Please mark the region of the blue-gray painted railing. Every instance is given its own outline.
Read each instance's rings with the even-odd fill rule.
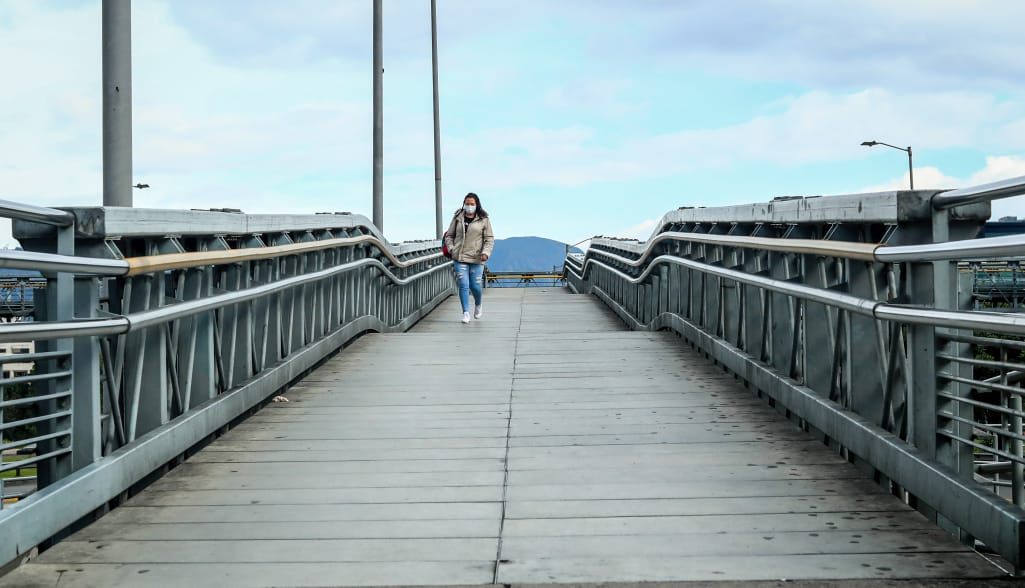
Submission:
[[[989,215],[988,199],[1025,193],[1025,177],[1012,182],[951,193],[899,192],[820,198],[789,198],[759,205],[674,211],[666,215],[646,243],[596,237],[585,255],[568,255],[565,274],[572,290],[596,294],[634,329],[673,330],[742,380],[805,428],[819,435],[853,461],[872,467],[881,483],[951,532],[982,542],[1021,569],[1025,561],[1025,535],[1022,382],[1025,369],[1025,314],[973,311],[971,275],[958,271],[958,260],[1025,259],[1025,235],[987,239],[972,239]]]
[[[32,396],[17,399],[0,396],[0,425],[5,453],[34,448],[27,460],[0,464],[0,471],[37,466],[39,491],[0,510],[0,565],[13,560],[73,524],[126,497],[134,485],[183,458],[186,452],[272,397],[347,342],[365,332],[404,331],[454,291],[449,259],[442,257],[438,240],[389,245],[365,217],[346,214],[314,215],[247,215],[229,212],[169,211],[122,208],[88,208],[60,211],[0,201],[0,214],[15,218],[15,235],[31,252],[0,251],[0,267],[39,269],[47,278],[47,287],[36,293],[35,320],[0,324],[0,342],[35,342],[36,354],[18,358],[33,360],[33,375],[0,379],[0,390],[32,381]],[[4,420],[3,413],[34,406],[32,414]]]

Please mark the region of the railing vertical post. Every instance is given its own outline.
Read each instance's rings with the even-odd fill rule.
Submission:
[[[875,319],[857,315],[852,313],[848,318],[850,327],[846,333],[848,339],[846,367],[851,406],[854,411],[870,420],[875,425],[882,425],[884,412],[889,408],[883,405],[884,376],[878,357],[879,339]],[[864,299],[877,300],[878,296],[872,274],[877,268],[867,264],[847,259],[848,292]],[[874,358],[869,365],[862,364],[869,357]]]
[[[664,264],[659,268],[660,282],[660,287],[658,295],[658,307],[656,310],[656,316],[669,311],[670,309],[669,299],[671,282],[669,276],[669,268]]]
[[[772,342],[771,355],[768,356],[768,363],[778,371],[786,373],[790,354],[796,334],[792,332],[793,320],[791,315],[793,310],[790,297],[783,295],[766,293],[770,297],[769,304],[772,308],[772,320],[769,324],[770,336]],[[768,257],[769,264],[768,271],[770,277],[783,281],[789,281],[792,277],[789,268],[790,261],[785,253],[769,252]]]
[[[929,458],[935,458],[937,445],[936,346],[935,327],[923,325],[909,325],[908,330],[908,349],[910,389],[908,391],[908,409],[909,421],[908,438],[910,442]],[[929,305],[934,301],[933,266],[928,263],[910,263],[908,267],[909,298],[922,305]],[[922,511],[928,516],[933,513]]]
[[[169,415],[166,343],[162,332],[163,326],[155,326],[127,336],[128,347],[126,351],[126,375],[131,374],[131,378],[126,378],[127,388],[138,400],[136,425],[131,440],[159,427],[169,421]],[[165,288],[163,273],[140,276],[142,283],[135,283],[135,294],[127,311],[132,312],[157,308],[163,305]]]
[[[934,307],[942,309],[956,309],[960,306],[957,294],[957,264],[947,261],[933,262],[933,287],[935,295]],[[974,480],[973,454],[970,446],[946,437],[937,436],[936,458],[957,471],[963,479]],[[932,224],[933,243],[950,241],[950,214],[948,209],[933,211]],[[936,396],[936,411],[941,410],[971,421],[973,409],[963,403]],[[934,395],[942,390],[959,399],[967,395],[968,389],[957,382],[937,380]],[[965,422],[951,420],[943,426],[959,438],[972,438],[973,428]],[[944,348],[951,355],[964,356],[970,353],[970,347],[964,344],[948,342],[941,346],[937,341],[935,353]],[[946,362],[942,370],[954,376],[966,376],[961,370],[972,369],[958,362]],[[951,330],[938,329],[936,334],[957,333]],[[961,531],[962,539],[966,541],[970,539]],[[933,411],[933,418],[938,419],[937,413]],[[940,427],[938,420],[936,427]]]
[[[57,380],[53,379],[37,384],[36,395],[50,395],[70,389],[73,397],[50,400],[40,403],[40,414],[51,414],[71,410],[71,417],[53,418],[40,423],[38,429],[39,434],[50,434],[69,429],[70,437],[57,437],[41,442],[36,450],[39,455],[70,448],[69,452],[45,461],[38,468],[38,487],[43,488],[70,474],[74,468],[73,452],[76,442],[87,448],[98,441],[99,435],[92,436],[92,426],[79,430],[74,429],[75,420],[93,418],[90,414],[77,415],[75,411],[79,399],[74,388],[73,378]],[[75,303],[73,274],[59,273],[48,279],[45,290],[37,292],[36,321],[70,320],[74,318]],[[56,228],[55,252],[61,255],[74,255],[75,226]],[[37,351],[60,351],[73,353],[73,339],[58,339],[37,342]],[[47,360],[36,363],[36,369],[43,372],[58,371],[73,366],[76,362],[72,356],[71,366],[61,365],[68,360]],[[98,394],[98,390],[81,390],[86,395],[83,399],[83,411],[92,403],[91,394]]]
[[[650,276],[650,285],[646,286],[645,299],[644,303],[646,311],[643,320],[644,323],[650,323],[654,317],[658,315],[658,308],[659,304],[662,278],[653,272]]]
[[[189,325],[192,332],[186,350],[192,356],[193,360],[184,364],[186,371],[181,378],[190,380],[189,394],[186,394],[186,411],[216,396],[217,392],[217,372],[215,350],[214,317],[212,312],[206,312],[192,317]],[[207,298],[212,294],[214,269],[210,267],[189,271],[186,280],[187,300]]]
[[[100,363],[100,349],[99,340],[95,337],[78,337],[73,340],[72,367],[72,406],[73,410],[72,469],[78,470],[94,462],[101,457],[101,416]],[[99,281],[95,278],[82,278],[74,281],[74,317],[80,319],[94,317],[99,306]]]
[[[808,301],[805,306],[803,353],[804,379],[805,385],[823,396],[828,396],[830,387],[830,359],[835,342],[832,331],[833,319],[829,308],[824,304]],[[827,267],[833,258],[806,258],[804,283],[824,289],[829,286],[827,274]]]

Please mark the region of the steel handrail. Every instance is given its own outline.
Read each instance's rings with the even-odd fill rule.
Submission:
[[[13,342],[29,340],[43,340],[73,337],[122,335],[155,325],[266,296],[304,284],[317,281],[367,266],[375,266],[395,285],[405,285],[448,266],[450,264],[439,264],[406,278],[400,278],[391,272],[390,268],[377,259],[368,258],[255,287],[139,312],[110,318],[44,322],[16,322],[0,326],[0,342]]]
[[[331,239],[320,241],[268,247],[182,253],[135,257],[122,260],[82,257],[19,251],[0,251],[0,268],[21,269],[116,277],[204,266],[213,264],[230,263],[279,257],[338,247],[368,243],[376,245],[397,268],[404,268],[443,256],[440,252],[404,261],[398,259],[381,240],[367,234],[356,237]]]
[[[38,222],[60,227],[72,226],[76,219],[73,214],[62,210],[19,203],[7,200],[0,200],[0,217]]]
[[[337,238],[317,241],[275,246],[226,250],[168,254],[126,258],[129,276],[160,271],[183,269],[221,263],[235,263],[244,261],[259,260],[364,243],[374,244],[388,257],[395,267],[404,268],[433,258],[442,257],[441,252],[405,261],[399,260],[390,250],[386,244],[373,235],[362,235],[355,237]]]
[[[875,250],[875,261],[884,263],[891,262],[922,261],[952,261],[965,257],[988,258],[1013,257],[1025,255],[1025,234],[976,239],[958,240],[932,244],[895,246],[882,246]]]
[[[932,207],[938,210],[948,209],[954,207],[1016,196],[1025,195],[1025,176],[1020,176],[977,186],[958,189],[940,193],[933,196],[931,200]]]
[[[1018,235],[962,240],[931,244],[899,246],[851,242],[751,237],[668,231],[656,236],[645,243],[645,249],[635,261],[591,246],[590,251],[614,258],[619,262],[635,267],[642,265],[653,252],[654,246],[667,240],[803,254],[818,255],[873,262],[888,263],[911,261],[931,261],[954,260],[966,254],[978,256],[1005,257],[1025,255],[1025,235]]]
[[[43,253],[5,250],[0,252],[0,268],[10,269],[33,270],[43,272],[65,272],[79,275],[120,276],[126,275],[130,266],[123,260],[81,257]]]
[[[663,255],[653,259],[642,274],[635,278],[593,258],[586,260],[584,270],[591,265],[598,265],[616,274],[628,282],[635,284],[642,282],[653,270],[658,263],[672,263],[742,283],[784,294],[882,320],[911,324],[918,324],[940,327],[993,330],[1005,333],[1025,335],[1025,315],[1009,317],[1007,313],[992,313],[973,311],[949,311],[927,308],[888,304],[834,291],[820,289],[710,265],[669,255]],[[583,273],[570,269],[577,278],[583,280]]]

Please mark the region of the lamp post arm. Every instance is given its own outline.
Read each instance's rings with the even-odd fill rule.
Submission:
[[[882,145],[906,152],[910,154],[910,146],[906,148],[899,147],[897,146],[882,142],[876,141],[874,141],[875,144]]]

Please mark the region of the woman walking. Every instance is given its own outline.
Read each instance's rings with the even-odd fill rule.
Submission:
[[[494,242],[494,236],[489,216],[482,207],[478,196],[471,192],[466,195],[462,206],[455,214],[445,235],[444,239],[453,260],[463,314],[462,323],[470,323],[470,294],[472,294],[475,305],[473,317],[477,319],[482,318],[482,285],[484,264],[492,253]]]

